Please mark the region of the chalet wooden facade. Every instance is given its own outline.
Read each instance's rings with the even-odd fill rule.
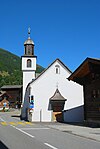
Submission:
[[[87,121],[94,122],[92,121],[100,122],[100,59],[87,58],[71,75],[68,79],[78,83],[81,85],[83,85],[84,97],[84,119]]]
[[[3,110],[5,107],[5,109],[9,109],[9,103],[8,99],[9,97],[5,91],[0,91],[0,110]]]
[[[0,110],[9,109],[9,101],[5,99],[4,98],[1,102],[0,100]]]
[[[11,108],[15,108],[17,106],[21,106],[22,100],[22,85],[4,85],[6,86],[2,86],[1,89],[2,91],[6,91],[7,95],[9,96],[8,100]]]

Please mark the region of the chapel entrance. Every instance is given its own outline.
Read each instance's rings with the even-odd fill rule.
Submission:
[[[58,89],[57,88],[54,94],[49,100],[50,108],[52,109],[49,109],[53,111],[52,114],[52,121],[64,122],[63,121],[63,111],[66,99],[62,96]]]
[[[64,122],[63,121],[63,113],[61,112],[53,112],[52,115],[52,121]]]

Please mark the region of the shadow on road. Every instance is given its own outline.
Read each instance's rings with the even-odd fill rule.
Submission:
[[[10,117],[16,117],[20,118],[20,115],[13,115]]]
[[[9,149],[9,148],[0,141],[0,149]]]

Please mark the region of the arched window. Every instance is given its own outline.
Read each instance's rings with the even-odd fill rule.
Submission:
[[[26,45],[25,48],[25,55],[33,55],[34,51],[33,53],[34,48],[33,45]]]
[[[61,66],[57,65],[55,67],[55,72],[56,74],[60,74],[60,67]]]
[[[27,62],[27,67],[31,67],[31,63],[32,63],[30,59],[28,59]]]
[[[29,95],[31,95],[31,87],[29,87]]]

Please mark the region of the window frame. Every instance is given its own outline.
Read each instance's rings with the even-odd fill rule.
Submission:
[[[29,59],[27,61],[27,68],[31,68],[32,66],[32,61],[33,60]]]
[[[56,74],[60,74],[60,66],[59,65],[55,65],[55,72]]]

